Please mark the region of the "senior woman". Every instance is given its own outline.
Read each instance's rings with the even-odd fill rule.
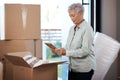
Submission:
[[[66,46],[65,48],[60,48],[52,49],[52,52],[60,55],[68,56],[69,58],[69,67],[68,80],[91,80],[92,77],[94,73],[95,67],[95,61],[94,48],[93,41],[94,37],[94,33],[92,27],[87,23],[83,17],[84,13],[84,7],[79,3],[75,3],[71,5],[70,5],[68,9],[68,12],[70,17],[74,24],[71,28],[70,28],[68,37],[67,41]]]

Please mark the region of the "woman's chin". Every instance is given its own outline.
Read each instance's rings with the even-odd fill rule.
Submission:
[[[77,22],[72,22],[75,24],[77,24]]]

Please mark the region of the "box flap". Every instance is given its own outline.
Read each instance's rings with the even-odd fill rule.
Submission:
[[[68,61],[48,61],[50,62],[46,64],[58,64],[56,65],[66,63]]]
[[[9,61],[15,65],[20,66],[28,67],[32,68],[36,68],[44,65],[44,66],[51,65],[56,65],[61,64],[66,62],[68,61],[52,61],[42,60],[38,58],[31,55],[30,52],[15,52],[13,53],[7,53],[5,56]]]
[[[30,65],[22,58],[27,54],[31,52],[17,52],[15,53],[9,53],[4,56],[9,60],[9,61],[15,65],[19,66],[30,67]]]
[[[66,63],[68,61],[49,61],[48,63],[44,63],[41,65],[35,67],[33,68],[37,68],[41,66],[48,65],[56,65]]]

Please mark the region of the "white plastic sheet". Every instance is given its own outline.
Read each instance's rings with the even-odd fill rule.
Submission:
[[[97,32],[95,35],[94,42],[95,48],[96,62],[96,70],[94,75],[93,76],[92,80],[104,80],[104,78],[109,69],[111,65],[114,61],[118,55],[118,51],[120,50],[120,43],[108,36],[102,33]]]

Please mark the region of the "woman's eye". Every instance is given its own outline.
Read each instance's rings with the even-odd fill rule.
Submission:
[[[71,17],[74,17],[76,15],[71,15]]]

